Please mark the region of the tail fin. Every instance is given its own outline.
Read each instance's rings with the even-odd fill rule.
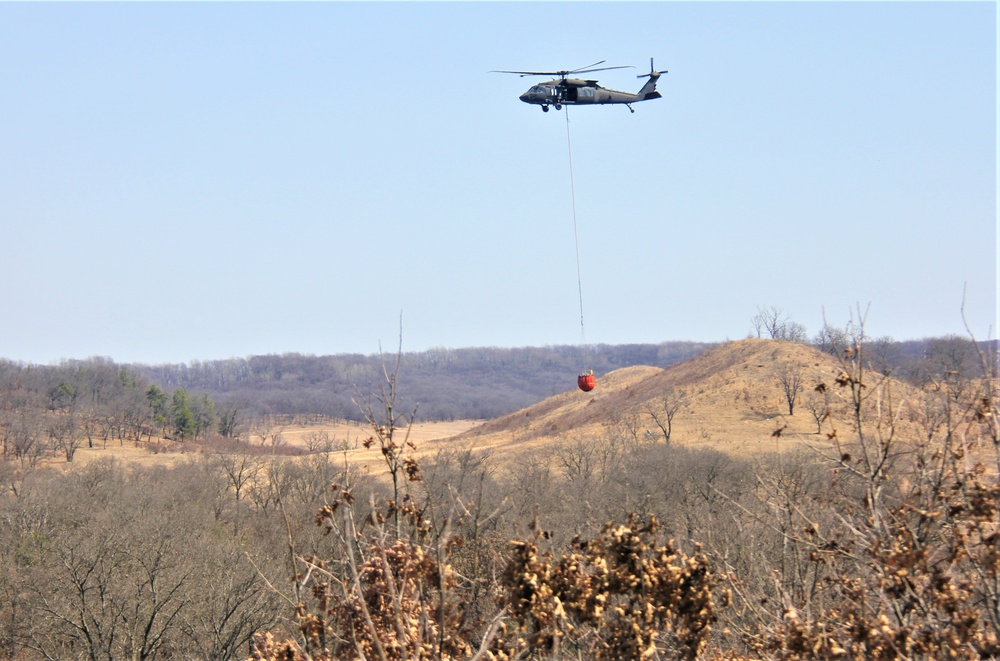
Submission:
[[[637,76],[639,78],[648,77],[649,79],[640,90],[638,94],[641,100],[656,99],[662,96],[656,89],[656,83],[661,74],[668,73],[666,70],[660,71],[655,71],[653,64],[653,58],[650,59],[650,73]]]

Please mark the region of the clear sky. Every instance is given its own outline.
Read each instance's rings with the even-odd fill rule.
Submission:
[[[401,313],[404,348],[727,340],[746,337],[759,306],[778,306],[814,336],[825,319],[841,327],[857,307],[868,308],[867,330],[896,340],[963,332],[960,305],[980,339],[997,332],[997,4],[990,2],[846,3],[447,3],[0,3],[0,357],[39,363],[103,355],[122,362],[184,362],[271,353],[370,353],[397,346]],[[594,74],[607,87],[636,92],[654,56],[663,98],[633,106],[574,107],[569,110],[586,332],[581,335],[565,110],[544,112],[517,99],[536,79],[489,72],[494,69],[560,70],[596,62],[637,67]]]

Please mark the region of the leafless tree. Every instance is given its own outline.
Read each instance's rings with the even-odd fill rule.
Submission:
[[[210,464],[218,468],[226,478],[238,503],[244,495],[247,488],[257,482],[259,476],[264,468],[265,462],[261,456],[250,451],[244,451],[218,452],[211,456],[209,460]]]
[[[800,364],[789,362],[782,362],[775,366],[774,373],[780,386],[787,405],[789,416],[793,415],[796,401],[799,393],[802,389],[804,377],[802,368]]]
[[[392,499],[397,505],[401,504],[401,490],[406,482],[417,478],[417,465],[409,455],[416,447],[409,439],[416,413],[415,408],[406,419],[401,418],[396,408],[398,380],[402,355],[402,329],[401,331],[393,369],[389,369],[382,354],[381,380],[371,393],[357,395],[355,401],[368,425],[372,434],[364,443],[366,448],[377,447],[380,451],[389,473],[392,486]],[[392,513],[396,538],[401,534],[399,511],[394,507]]]
[[[90,530],[61,530],[55,541],[53,550],[44,554],[44,577],[25,586],[31,591],[36,618],[27,645],[45,658],[72,658],[109,659],[126,658],[143,660],[156,658],[169,640],[169,635],[190,598],[186,591],[190,569],[175,544],[169,526],[155,531],[156,521],[141,524],[131,515],[124,520],[91,520]]]
[[[802,325],[790,320],[786,314],[780,307],[771,306],[766,308],[758,306],[758,312],[751,320],[752,333],[758,338],[767,337],[771,339],[785,340],[797,342],[805,342],[807,338],[805,329]]]
[[[187,637],[185,648],[189,651],[186,657],[205,660],[242,658],[248,648],[254,633],[274,624],[276,610],[281,604],[266,586],[262,577],[255,567],[266,565],[267,559],[258,557],[252,564],[245,555],[246,551],[230,545],[224,545],[200,557],[201,582],[196,590],[190,590],[191,602],[182,614],[178,627]]]
[[[568,442],[563,444],[555,454],[556,461],[563,469],[566,477],[572,484],[583,485],[589,483],[595,472],[596,456],[596,450],[593,442],[576,435]]]
[[[670,445],[673,421],[676,415],[685,404],[687,397],[684,390],[670,387],[659,398],[644,405],[645,410],[650,416],[663,435],[665,444]]]
[[[35,465],[45,455],[47,437],[40,409],[26,407],[11,413],[7,416],[5,437],[7,451],[10,456],[21,463],[22,467]]]
[[[76,413],[72,411],[58,412],[49,414],[48,429],[48,435],[55,448],[62,450],[67,462],[72,462],[76,451],[82,444],[82,438]]]
[[[838,357],[848,345],[848,340],[847,335],[843,329],[836,327],[824,322],[824,326],[817,334],[813,341],[813,345],[818,349],[824,352]]]
[[[786,514],[787,524],[778,530],[800,571],[798,585],[809,591],[797,591],[783,579],[777,583],[781,613],[771,621],[779,622],[766,637],[768,650],[779,658],[795,658],[804,650],[821,657],[870,655],[874,650],[886,650],[886,655],[926,658],[991,658],[1000,653],[1000,578],[996,558],[996,515],[1000,494],[994,471],[985,479],[984,452],[972,457],[969,450],[976,437],[998,438],[995,379],[985,378],[982,397],[967,398],[963,406],[954,401],[948,416],[932,415],[922,438],[907,437],[899,423],[903,411],[914,410],[897,401],[891,381],[866,368],[862,317],[848,332],[851,341],[844,351],[839,373],[831,378],[830,388],[848,404],[853,430],[842,439],[835,429],[829,434],[836,451],[816,450],[834,469],[825,492],[810,499],[795,496],[786,489],[772,491],[766,502]],[[858,622],[879,623],[856,628]]]
[[[273,447],[277,447],[281,445],[283,440],[282,435],[284,429],[278,422],[274,415],[265,414],[255,420],[252,424],[253,434],[259,438],[261,446],[269,444]]]
[[[313,431],[306,435],[306,447],[310,453],[331,453],[334,449],[334,442],[327,431]]]
[[[805,398],[805,404],[807,409],[813,418],[817,426],[817,434],[822,433],[823,424],[828,420],[831,415],[830,404],[830,398],[825,384],[808,392]]]
[[[634,408],[627,408],[623,406],[614,410],[612,422],[611,426],[613,430],[612,433],[616,434],[624,438],[630,439],[632,445],[637,446],[642,440],[643,425],[639,410]]]

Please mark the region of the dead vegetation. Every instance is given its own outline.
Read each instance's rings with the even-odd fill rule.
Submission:
[[[982,356],[983,377],[961,389],[915,390],[866,368],[861,333],[835,358],[781,342],[746,342],[706,354],[703,360],[633,380],[616,374],[597,398],[562,395],[522,414],[475,430],[466,436],[537,441],[543,431],[596,420],[605,435],[562,440],[530,463],[507,457],[507,475],[496,484],[506,495],[488,498],[483,488],[502,468],[472,452],[438,459],[436,481],[443,464],[458,471],[430,485],[416,462],[387,460],[389,472],[406,473],[394,496],[380,504],[372,500],[360,528],[355,491],[337,486],[315,522],[338,541],[337,551],[326,559],[292,555],[297,594],[311,594],[296,604],[297,635],[278,642],[269,633],[256,637],[253,659],[412,658],[871,658],[876,659],[993,658],[1000,654],[1000,499],[1000,425],[994,356]],[[797,448],[749,458],[675,446],[643,434],[642,412],[655,420],[647,393],[678,393],[677,408],[720,399],[731,401],[734,417],[771,433],[757,445],[793,437]],[[767,417],[760,414],[764,405],[790,406],[768,366],[796,354],[827,408],[809,422],[808,435],[790,429],[792,415]],[[392,436],[391,428],[376,428],[379,445]],[[405,526],[386,527],[403,514]]]
[[[345,447],[313,427],[285,444],[239,444],[186,455],[172,468],[86,462],[63,473],[5,463],[1,468],[0,658],[240,658],[252,643],[251,659],[307,661],[329,659],[869,658],[880,659],[991,658],[1000,655],[1000,417],[995,356],[979,355],[981,376],[962,380],[949,369],[930,370],[921,389],[870,368],[862,332],[834,355],[778,339],[732,342],[670,369],[634,368],[600,378],[594,395],[571,391],[448,440],[419,439],[410,412],[396,410],[393,371],[362,405],[369,425]],[[776,366],[798,368],[802,378],[792,409]],[[137,612],[156,635],[144,643],[134,627]],[[268,451],[290,447],[305,453],[297,458]]]

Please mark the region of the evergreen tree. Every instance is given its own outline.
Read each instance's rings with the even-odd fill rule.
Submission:
[[[198,427],[197,419],[191,407],[191,399],[186,391],[182,388],[178,388],[173,392],[172,399],[172,417],[174,432],[175,436],[182,440],[197,437]]]
[[[168,406],[168,397],[164,391],[154,384],[146,392],[146,398],[149,405],[153,412],[153,417],[154,423],[160,430],[166,430],[170,422],[170,410]]]

